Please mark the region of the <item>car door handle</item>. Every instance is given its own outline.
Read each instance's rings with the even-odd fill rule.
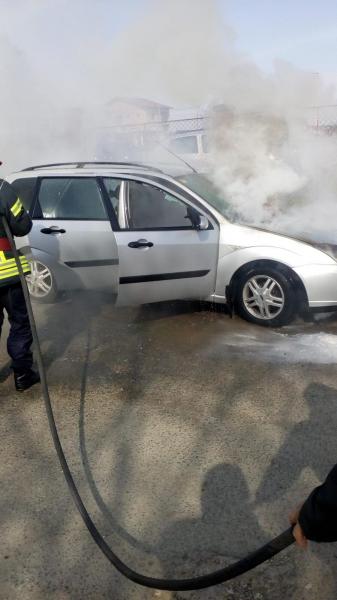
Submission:
[[[153,243],[148,241],[145,239],[138,239],[140,240],[130,242],[128,245],[128,247],[133,248],[140,248],[153,247],[154,244]]]
[[[64,229],[59,229],[58,227],[52,226],[52,227],[40,229],[41,233],[48,234],[66,233],[66,230]]]

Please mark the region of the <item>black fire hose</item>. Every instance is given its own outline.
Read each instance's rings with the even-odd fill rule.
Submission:
[[[45,370],[36,326],[27,285],[17,250],[6,219],[3,216],[3,224],[15,258],[21,281],[31,327],[44,400],[50,429],[56,451],[70,492],[77,508],[83,520],[93,539],[106,557],[119,572],[132,581],[143,586],[160,590],[175,591],[181,591],[201,589],[223,583],[252,569],[276,555],[294,542],[292,528],[288,529],[268,543],[246,557],[222,569],[200,576],[184,579],[166,579],[150,577],[137,572],[128,566],[113,552],[97,529],[86,509],[77,488],[67,463],[60,441],[51,404]]]

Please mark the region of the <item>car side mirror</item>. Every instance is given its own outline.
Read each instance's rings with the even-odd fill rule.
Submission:
[[[190,220],[192,224],[193,228],[197,229],[198,230],[207,230],[209,226],[209,222],[207,218],[203,215],[200,214],[194,207],[188,206],[187,209],[187,214],[185,218]]]
[[[199,222],[197,226],[197,229],[200,230],[207,230],[209,226],[209,222],[207,218],[203,215],[199,215]]]

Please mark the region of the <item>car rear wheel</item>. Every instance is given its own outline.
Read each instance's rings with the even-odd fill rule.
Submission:
[[[44,264],[39,261],[30,261],[31,273],[26,278],[29,291],[32,298],[35,301],[43,303],[51,303],[55,301],[57,297],[57,290],[54,278],[50,269]]]
[[[296,311],[295,294],[291,281],[287,278],[286,274],[274,268],[269,267],[263,268],[254,268],[242,274],[237,284],[236,291],[236,298],[235,302],[237,311],[244,319],[253,323],[265,326],[281,326],[289,323],[294,317]]]

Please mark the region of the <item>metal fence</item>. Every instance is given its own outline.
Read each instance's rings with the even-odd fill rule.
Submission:
[[[126,146],[132,146],[136,148],[141,148],[157,142],[163,139],[163,137],[172,137],[186,133],[195,133],[207,130],[210,117],[204,116],[195,116],[197,117],[162,121],[156,121],[140,123],[107,126],[101,127],[96,130],[97,138],[101,147],[105,146],[109,147],[112,143],[119,147]],[[327,135],[337,135],[337,105],[321,105],[304,108],[302,113],[309,127],[314,129],[317,133]]]
[[[161,121],[154,121],[134,124],[132,123],[128,124],[107,126],[102,127],[102,130],[111,132],[112,133],[142,132],[147,133],[151,132],[175,134],[193,131],[199,131],[206,128],[207,118],[203,116],[201,117]]]
[[[96,130],[97,145],[101,153],[109,154],[111,146],[128,149],[131,147],[138,149],[152,146],[176,135],[187,133],[197,133],[206,129],[208,118],[203,116],[192,118],[171,120],[167,121],[158,121],[146,122],[139,124],[126,124],[101,127]]]
[[[172,134],[178,134],[188,132],[198,131],[206,129],[207,125],[207,117],[199,117],[182,119],[172,120],[162,123],[163,128],[165,132]]]

